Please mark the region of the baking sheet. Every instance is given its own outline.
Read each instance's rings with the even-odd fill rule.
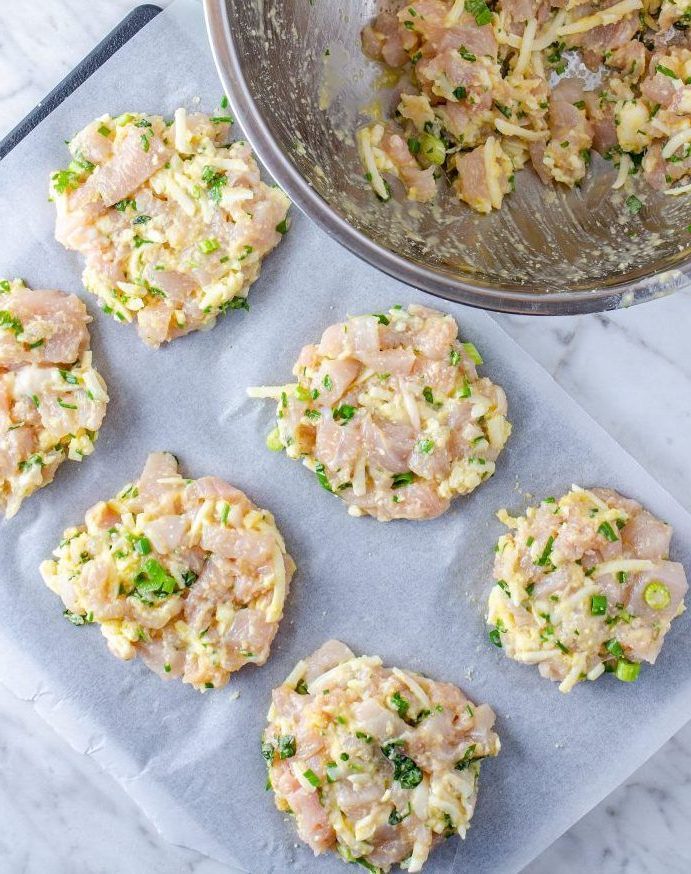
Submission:
[[[53,484],[27,500],[17,517],[0,527],[1,680],[24,697],[76,747],[90,754],[127,789],[170,840],[204,851],[251,874],[344,871],[342,861],[329,855],[316,862],[264,790],[265,766],[258,749],[271,689],[283,680],[297,660],[334,635],[360,653],[380,654],[387,664],[409,667],[461,685],[471,697],[495,707],[503,749],[499,758],[483,763],[479,803],[467,841],[449,840],[432,855],[425,871],[500,874],[518,871],[637,767],[691,716],[691,672],[685,640],[689,633],[689,614],[676,621],[657,665],[631,687],[609,678],[579,686],[566,698],[532,669],[508,661],[488,643],[482,614],[491,579],[492,548],[503,527],[492,516],[498,507],[523,508],[527,491],[539,496],[564,492],[572,483],[609,485],[640,500],[674,525],[673,557],[691,568],[691,518],[485,314],[439,301],[485,356],[484,372],[507,389],[514,433],[492,479],[433,523],[387,523],[348,517],[343,503],[323,491],[304,467],[264,447],[264,437],[273,425],[273,404],[247,399],[245,386],[287,380],[299,347],[317,338],[325,326],[350,314],[379,311],[395,303],[434,302],[356,260],[294,210],[291,229],[251,292],[251,313],[231,312],[212,332],[192,334],[159,351],[147,350],[129,329],[104,316],[80,285],[81,261],[52,240],[53,210],[46,200],[48,174],[68,160],[63,141],[103,111],[141,110],[169,114],[179,105],[212,110],[220,96],[197,3],[177,0],[86,82],[0,164],[0,275],[22,275],[32,287],[53,286],[81,294],[95,319],[91,327],[95,361],[108,383],[111,400],[96,452],[81,464],[65,463]],[[75,628],[64,621],[60,601],[43,586],[37,569],[68,525],[80,522],[87,508],[138,475],[149,450],[176,452],[190,477],[211,473],[227,478],[273,512],[299,567],[271,659],[262,669],[246,668],[223,690],[202,695],[176,682],[165,684],[138,662],[122,663],[109,656],[97,627]]]

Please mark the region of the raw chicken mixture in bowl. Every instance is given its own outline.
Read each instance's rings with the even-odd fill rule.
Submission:
[[[294,202],[356,254],[404,281],[450,299],[492,309],[536,313],[595,311],[643,301],[686,284],[691,217],[687,153],[691,127],[691,91],[686,11],[678,4],[645,0],[574,2],[431,0],[362,3],[345,9],[327,3],[279,4],[272,0],[210,0],[206,7],[212,49],[235,114],[260,158]]]

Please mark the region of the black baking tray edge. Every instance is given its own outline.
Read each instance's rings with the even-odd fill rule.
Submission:
[[[134,9],[12,130],[0,142],[0,160],[4,157],[42,121],[128,41],[145,25],[161,12],[162,8],[153,4],[143,4]]]

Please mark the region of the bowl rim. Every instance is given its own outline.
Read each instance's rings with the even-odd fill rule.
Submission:
[[[570,315],[599,312],[633,305],[670,294],[687,285],[691,278],[691,256],[671,269],[649,272],[634,280],[577,291],[533,293],[519,287],[512,290],[499,290],[470,281],[453,279],[395,253],[375,242],[348,222],[308,183],[291,160],[276,144],[251,92],[241,64],[229,18],[226,0],[203,0],[207,33],[214,63],[234,113],[244,133],[266,169],[300,210],[343,246],[369,264],[406,284],[450,301],[492,311],[534,315]]]

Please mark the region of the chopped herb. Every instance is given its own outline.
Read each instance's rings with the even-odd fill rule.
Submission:
[[[397,691],[392,694],[391,703],[398,713],[401,718],[405,718],[410,706],[410,702]]]
[[[408,810],[404,815],[398,812],[396,807],[394,806],[388,818],[388,825],[394,826],[399,824],[410,815],[411,811],[410,802],[408,806]]]
[[[387,326],[390,324],[390,320],[386,315],[382,314],[374,314],[374,317],[377,318],[378,322],[383,325]]]
[[[125,199],[118,201],[114,206],[116,210],[120,212],[124,212],[127,208],[131,208],[136,210],[136,201],[131,198],[125,198]]]
[[[474,344],[470,342],[463,342],[462,345],[466,353],[469,357],[476,365],[480,365],[484,363],[482,358],[480,354]]]
[[[324,377],[322,383],[324,387],[327,391],[331,391],[334,386],[333,381],[331,376],[327,373]]]
[[[407,142],[409,150],[412,155],[416,155],[420,152],[421,144],[419,138],[408,138]]]
[[[151,221],[151,217],[145,214],[141,214],[136,217],[133,221],[133,225],[140,225],[145,224]]]
[[[67,370],[59,369],[59,372],[63,380],[69,384],[74,385],[78,385],[78,377],[71,372]]]
[[[297,683],[295,687],[296,694],[304,695],[309,694],[307,685],[305,679],[301,678]]]
[[[636,215],[642,209],[643,205],[639,198],[632,194],[626,199],[625,203],[627,208],[631,215]]]
[[[88,613],[80,614],[72,612],[66,609],[62,612],[64,617],[75,626],[80,626],[94,622],[93,621],[93,613]]]
[[[625,659],[620,659],[617,665],[615,674],[618,679],[623,682],[634,682],[638,677],[640,673],[640,663],[629,661]]]
[[[103,125],[101,125],[97,130],[97,132],[101,135],[105,137],[109,137],[111,133],[111,131],[107,126]]]
[[[495,627],[490,630],[488,634],[489,639],[492,644],[502,649],[502,644],[499,629]]]
[[[628,572],[623,571],[619,571],[616,575],[617,580],[619,584],[624,585],[628,582],[629,575]]]
[[[212,167],[207,165],[203,169],[201,176],[202,181],[206,184],[208,197],[218,205],[222,197],[222,189],[227,183],[227,177],[223,172],[218,172]]]
[[[645,602],[650,608],[658,611],[668,608],[671,602],[671,593],[669,587],[664,583],[658,580],[652,580],[645,588],[643,593]]]
[[[346,422],[352,419],[355,414],[355,406],[345,404],[341,406],[333,409],[333,419],[336,421]]]
[[[234,123],[234,119],[230,116],[214,116],[210,117],[210,121],[214,124],[219,124],[223,123],[232,124]]]
[[[417,448],[424,454],[428,454],[432,452],[435,446],[434,440],[428,438],[418,441]]]
[[[465,48],[465,46],[461,45],[458,50],[459,55],[465,60],[470,62],[474,62],[477,60],[476,56]]]
[[[605,615],[607,611],[607,597],[604,595],[593,595],[591,598],[591,615]]]
[[[322,784],[319,778],[311,768],[302,773],[304,777],[313,787],[318,787]]]
[[[617,535],[612,527],[610,523],[605,521],[606,522],[601,523],[597,530],[604,538],[610,542],[615,542],[619,539]]]
[[[141,134],[140,139],[141,148],[144,152],[148,152],[150,148],[150,144],[148,136],[145,134]]]
[[[467,96],[467,89],[463,86],[459,86],[454,88],[452,92],[453,96],[459,101],[465,99]]]
[[[605,647],[607,651],[617,658],[621,658],[624,652],[622,647],[618,640],[613,638],[605,642]]]
[[[35,466],[43,467],[45,463],[41,455],[34,453],[24,460],[19,462],[18,469],[22,472],[24,472]]]
[[[668,77],[675,79],[681,78],[673,71],[669,68],[658,63],[655,68],[657,73],[660,73]]]
[[[510,589],[506,581],[502,579],[498,580],[497,579],[496,585],[497,585],[508,595],[510,595]]]
[[[491,11],[484,0],[465,0],[464,9],[474,17],[477,25],[482,26],[491,23],[493,19],[493,15]]]
[[[60,397],[58,397],[57,400],[58,405],[63,408],[68,409],[75,410],[79,408],[76,404],[72,404],[65,401]]]
[[[508,119],[512,118],[512,112],[510,108],[495,101],[494,106],[499,110],[502,115]]]
[[[394,769],[393,779],[399,782],[402,787],[407,788],[414,788],[422,782],[423,775],[421,770],[412,759],[400,751],[400,742],[390,742],[381,747],[382,754],[393,763]]]
[[[280,759],[285,759],[293,757],[296,752],[296,740],[294,736],[290,735],[280,735],[277,740],[277,750]]]
[[[443,403],[435,401],[432,390],[429,386],[425,386],[422,393],[423,397],[427,403],[435,409],[440,409]]]
[[[318,480],[321,486],[328,491],[331,492],[333,491],[332,487],[327,477],[324,465],[320,462],[315,465],[315,473]]]
[[[164,670],[166,673],[170,673],[171,671],[171,667],[170,663],[165,663],[164,666]]]
[[[449,351],[449,361],[450,365],[455,366],[459,365],[461,361],[461,356],[457,349],[451,347]]]
[[[9,330],[17,336],[23,332],[23,326],[21,321],[10,312],[6,310],[0,310],[0,327],[4,328]]]
[[[134,578],[134,589],[130,594],[150,604],[152,598],[165,598],[174,593],[178,585],[176,581],[156,559],[147,559],[142,566],[141,570]]]
[[[311,409],[307,409],[304,414],[308,419],[315,421],[321,418],[321,412],[317,410]]]
[[[277,224],[275,229],[278,233],[283,234],[287,234],[288,228],[287,219],[283,219],[279,224]]]
[[[554,537],[550,535],[547,540],[543,551],[538,559],[534,563],[535,565],[543,567],[551,563],[550,558],[554,542]]]
[[[392,480],[392,488],[395,489],[409,485],[416,479],[416,475],[411,471],[409,471],[404,473],[394,474]]]
[[[220,246],[218,240],[214,238],[209,238],[202,241],[198,244],[199,251],[203,254],[210,254],[217,250]]]
[[[476,744],[471,744],[465,750],[462,758],[455,764],[455,769],[461,771],[466,770],[474,758],[476,750]]]

